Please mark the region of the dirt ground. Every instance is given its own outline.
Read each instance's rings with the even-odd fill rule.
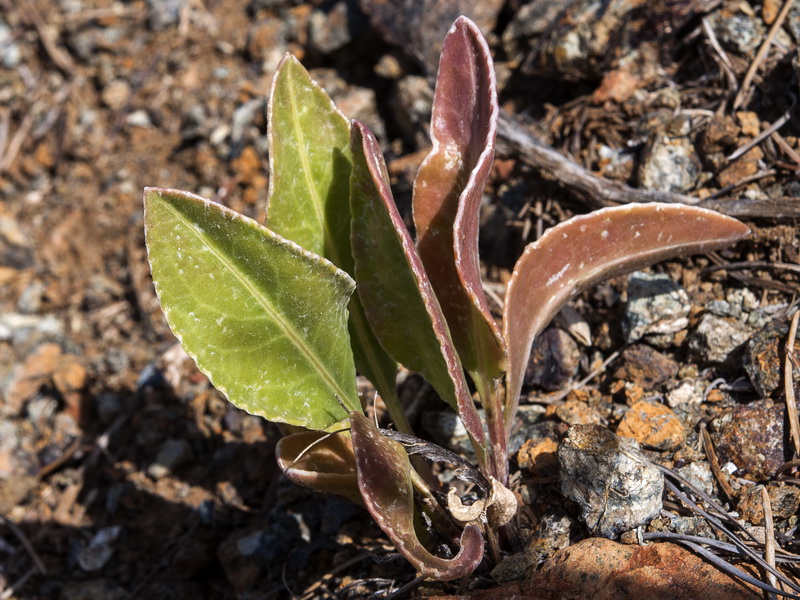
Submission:
[[[689,412],[670,404],[684,434],[679,443],[649,446],[653,458],[674,469],[693,463],[714,467],[703,448],[708,423],[714,444],[741,468],[728,498],[717,481],[709,484],[728,511],[747,517],[745,495],[756,484],[798,490],[794,451],[784,421],[785,394],[796,382],[784,374],[786,330],[800,289],[800,247],[796,227],[800,203],[800,123],[797,110],[800,27],[800,2],[609,1],[599,16],[590,2],[500,2],[220,0],[0,0],[0,509],[0,599],[381,598],[416,577],[361,508],[286,483],[274,463],[278,429],[229,405],[177,346],[161,314],[150,280],[142,228],[142,189],[149,185],[190,190],[264,222],[268,187],[266,101],[272,74],[285,51],[296,54],[347,115],[369,123],[384,147],[399,206],[407,210],[414,172],[429,146],[430,81],[443,35],[462,11],[480,23],[495,53],[501,104],[511,123],[557,150],[566,162],[550,166],[521,142],[502,138],[485,203],[481,243],[490,290],[501,298],[515,256],[548,226],[629,194],[629,198],[686,201],[689,196],[746,221],[754,235],[730,250],[656,266],[686,291],[691,308],[685,328],[666,340],[645,341],[648,369],[655,351],[676,365],[664,378],[642,378],[642,359],[624,355],[598,370],[616,351],[631,347],[622,328],[629,282],[622,277],[581,296],[573,304],[591,331],[592,345],[577,347],[571,360],[542,349],[538,354],[564,368],[556,378],[531,373],[525,393],[554,445],[569,425],[598,422],[616,431],[635,402],[668,395],[687,381],[704,392]],[[713,426],[714,418],[760,407],[772,401],[764,429],[780,424],[773,464],[748,467],[746,452]],[[516,488],[526,505],[521,513],[533,531],[563,504],[556,476],[529,445],[528,467],[514,464]],[[718,341],[702,338],[701,322],[713,313],[733,327],[736,351],[715,357]],[[797,553],[797,503],[774,518],[781,547]],[[432,394],[413,373],[403,381],[402,396],[409,401]],[[496,587],[488,565],[466,585],[470,589]],[[567,545],[589,536],[572,511]],[[409,594],[453,593],[456,585],[421,585]],[[745,351],[748,341],[763,332],[762,347]],[[745,373],[743,352],[758,364]],[[759,317],[743,324],[742,311]],[[567,393],[595,369],[594,377]]]

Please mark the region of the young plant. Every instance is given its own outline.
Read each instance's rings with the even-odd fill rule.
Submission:
[[[393,201],[384,160],[375,137],[363,123],[347,121],[294,57],[287,55],[276,72],[269,100],[270,189],[267,227],[208,200],[177,190],[147,188],[144,195],[146,239],[153,278],[168,323],[198,366],[235,405],[282,425],[287,435],[277,445],[278,462],[286,476],[302,485],[339,494],[363,503],[403,555],[424,575],[449,580],[468,575],[482,562],[485,537],[495,559],[498,555],[497,529],[512,523],[517,501],[508,489],[508,443],[533,339],[572,296],[600,280],[676,256],[720,248],[748,235],[745,225],[714,212],[684,205],[640,204],[605,209],[558,224],[526,248],[514,269],[504,304],[502,326],[495,321],[483,291],[478,255],[479,203],[493,159],[498,113],[493,66],[488,47],[478,28],[464,16],[456,21],[445,39],[436,84],[431,131],[434,146],[420,168],[414,187],[413,214],[418,240],[413,241]],[[414,437],[395,390],[396,363],[423,374],[441,398],[457,412],[471,438],[478,461],[477,469],[456,455]],[[484,498],[465,507],[452,489],[445,507],[437,501],[420,457],[452,463],[460,477],[474,483]],[[397,431],[379,429],[365,417],[355,385],[357,370],[371,380],[385,402]],[[453,558],[436,557],[419,538],[422,512],[444,540],[461,548]],[[476,390],[476,398],[469,392],[468,377]]]

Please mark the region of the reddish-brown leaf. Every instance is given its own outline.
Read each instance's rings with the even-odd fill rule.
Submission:
[[[722,248],[746,236],[750,230],[738,221],[709,210],[684,205],[634,204],[602,209],[586,215],[576,217],[547,230],[541,238],[528,246],[516,264],[507,291],[504,310],[504,336],[509,350],[509,363],[505,417],[507,430],[513,421],[532,342],[561,307],[574,295],[600,280],[632,271],[668,258]]]
[[[482,425],[467,387],[459,358],[451,339],[449,330],[424,268],[392,197],[383,157],[376,139],[364,124],[355,121],[352,128],[353,170],[351,176],[351,209],[353,221],[351,239],[358,293],[372,329],[388,354],[408,368],[422,373],[441,396],[458,411],[467,429],[480,444],[484,439]]]
[[[431,126],[433,148],[420,167],[414,187],[413,210],[418,239],[418,249],[450,327],[454,342],[465,366],[471,373],[488,378],[497,377],[505,367],[505,352],[500,330],[492,316],[483,290],[478,257],[478,243],[480,204],[485,183],[493,160],[498,114],[494,69],[489,48],[478,27],[467,18],[461,17],[454,24],[445,39],[438,71]]]
[[[407,453],[400,444],[382,435],[366,417],[355,411],[351,413],[351,431],[358,475],[358,482],[365,505],[378,524],[394,543],[397,549],[422,575],[442,580],[458,579],[469,575],[481,562],[483,555],[483,539],[477,527],[470,525],[461,534],[461,549],[453,559],[444,559],[431,554],[420,542],[414,528],[414,497],[410,463]]]

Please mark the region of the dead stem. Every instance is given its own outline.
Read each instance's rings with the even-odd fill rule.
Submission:
[[[729,500],[733,500],[735,495],[726,477],[719,464],[718,459],[705,423],[701,423],[700,428],[700,434],[704,450],[708,459],[713,474],[723,492]]]
[[[766,488],[762,486],[760,491],[764,515],[765,543],[764,544],[764,558],[767,563],[774,568],[776,568],[775,555],[775,546],[776,546],[770,498]],[[778,584],[776,578],[772,573],[767,572],[766,577],[769,584],[775,588]],[[775,594],[770,594],[771,598]]]
[[[31,543],[19,527],[10,519],[0,514],[0,522],[6,524],[12,532],[15,535],[31,558],[38,572],[43,575],[47,575],[47,570],[43,562]]]
[[[800,457],[800,419],[798,416],[793,383],[793,367],[792,360],[794,353],[794,347],[800,315],[800,310],[794,313],[791,323],[786,345],[786,355],[784,361],[784,374],[785,390],[787,413],[790,426],[791,437],[794,445],[795,457]]]
[[[793,0],[785,0],[781,10],[772,25],[767,35],[761,45],[743,80],[732,106],[733,111],[737,109],[748,101],[751,91],[751,85],[759,66],[766,56],[777,33],[783,24],[793,3]]]
[[[795,100],[788,110],[772,124],[764,130],[752,140],[748,142],[729,155],[726,159],[732,162],[744,155],[751,149],[773,134],[790,120],[797,102]]]

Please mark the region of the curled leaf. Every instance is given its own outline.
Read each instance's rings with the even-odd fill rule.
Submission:
[[[276,455],[279,466],[288,479],[299,485],[320,491],[333,493],[344,497],[361,504],[361,497],[358,486],[356,474],[355,458],[350,438],[341,434],[307,431],[292,434],[284,437],[276,444]]]
[[[460,523],[465,524],[476,521],[482,517],[486,508],[487,498],[480,498],[470,505],[464,505],[455,488],[451,487],[448,491],[447,498],[447,506],[448,510],[454,519]]]
[[[145,235],[153,279],[167,321],[189,355],[227,398],[238,407],[271,420],[322,431],[347,417],[347,411],[361,409],[355,385],[355,372],[347,328],[347,304],[355,284],[349,276],[326,260],[308,252],[236,212],[191,193],[150,187],[145,190]]]
[[[607,208],[573,218],[546,231],[541,238],[527,247],[515,266],[507,291],[504,310],[504,336],[508,344],[509,365],[505,414],[507,431],[513,421],[532,342],[561,307],[573,296],[587,287],[604,279],[632,271],[668,258],[722,248],[746,236],[750,230],[738,221],[710,210],[683,205],[671,205],[650,203]]]
[[[378,524],[394,543],[397,549],[422,575],[442,580],[458,579],[469,575],[481,562],[483,555],[483,539],[477,527],[470,525],[465,528],[460,538],[461,548],[453,559],[444,559],[431,554],[420,542],[414,529],[414,500],[410,461],[403,447],[398,443],[383,436],[373,424],[360,413],[352,412],[351,417],[351,431],[358,475],[358,482],[365,505]]]
[[[419,254],[428,273],[451,330],[454,342],[467,370],[488,377],[497,377],[505,367],[505,350],[500,330],[491,314],[482,286],[478,250],[480,205],[484,187],[493,160],[498,117],[495,76],[489,48],[478,27],[466,17],[459,17],[445,38],[438,70],[431,123],[432,150],[421,165],[414,186],[413,211]]]
[[[480,419],[468,390],[460,362],[440,307],[413,243],[393,200],[383,157],[376,139],[364,124],[355,121],[352,131],[352,142],[354,165],[351,180],[351,208],[353,223],[351,237],[358,291],[368,319],[377,337],[390,356],[410,369],[421,372],[441,396],[458,411],[466,428],[475,439],[482,443],[484,435]]]
[[[514,493],[508,488],[495,478],[491,476],[492,490],[487,508],[487,519],[490,527],[494,529],[498,528],[509,523],[516,513],[518,508],[518,502]]]

